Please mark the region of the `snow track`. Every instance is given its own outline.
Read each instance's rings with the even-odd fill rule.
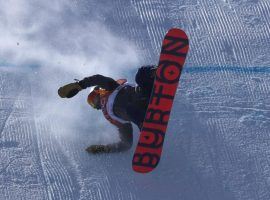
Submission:
[[[92,200],[109,199],[125,200],[162,199],[176,200],[180,199],[191,200],[266,200],[270,199],[270,84],[270,60],[269,56],[270,44],[270,2],[265,0],[116,0],[111,2],[94,0],[90,2],[85,1],[71,3],[73,9],[80,12],[71,17],[81,17],[82,23],[92,20],[92,15],[98,13],[96,18],[123,41],[129,40],[136,45],[141,64],[157,64],[161,41],[166,31],[173,26],[183,28],[190,37],[190,51],[182,74],[165,141],[163,157],[157,169],[150,174],[142,175],[133,172],[131,166],[132,155],[138,139],[138,130],[134,127],[134,144],[132,150],[121,154],[103,155],[90,155],[83,151],[88,145],[100,142],[105,138],[110,138],[109,133],[103,133],[103,123],[97,120],[80,99],[71,100],[65,104],[74,110],[72,120],[63,123],[67,109],[63,104],[54,101],[55,105],[48,103],[47,109],[53,109],[61,105],[64,113],[62,118],[53,114],[42,116],[36,105],[40,98],[50,99],[40,82],[45,70],[40,74],[26,73],[24,69],[0,68],[0,200],[29,199],[63,200],[68,199]],[[3,55],[0,50],[0,65],[7,62]],[[79,108],[84,110],[81,118],[76,120]],[[46,84],[52,84],[53,78],[59,79],[60,75],[47,80]],[[67,17],[59,11],[58,16]],[[66,124],[71,128],[67,134]],[[63,83],[59,80],[56,87]],[[63,1],[56,1],[61,5]],[[46,14],[51,14],[44,9]],[[80,106],[75,102],[81,102]],[[38,70],[33,67],[32,71]]]
[[[53,130],[56,130],[51,126],[44,126],[44,120],[42,123],[36,122],[36,130],[38,138],[38,145],[40,150],[40,157],[41,161],[46,182],[47,189],[49,197],[49,199],[74,199],[78,198],[80,190],[80,186],[78,184],[77,175],[75,170],[74,170],[70,160],[66,156],[61,148],[59,143],[53,134]],[[53,122],[48,122],[45,124],[53,124]]]
[[[31,111],[31,103],[29,85],[22,75],[21,76],[1,69],[1,95],[0,99],[1,121],[0,154],[1,158],[0,171],[0,199],[18,199],[22,198],[29,199],[43,199],[47,197],[47,191],[45,187],[46,184],[44,179],[43,172],[39,158],[39,149],[37,145],[36,134],[34,131],[33,114]],[[25,86],[16,88],[18,85]]]

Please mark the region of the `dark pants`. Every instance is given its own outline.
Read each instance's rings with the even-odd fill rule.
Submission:
[[[135,80],[137,84],[136,90],[137,102],[127,107],[127,112],[132,122],[133,122],[141,129],[143,121],[144,121],[145,115],[148,105],[152,90],[155,77],[155,74],[156,66],[141,66],[143,67],[139,68],[137,73],[136,74]]]
[[[137,74],[136,72],[135,80],[138,85],[139,89],[141,89],[143,93],[143,95],[146,95],[150,97],[153,86],[154,81],[155,77],[155,72],[157,68],[156,66],[142,66],[142,67],[138,69]]]

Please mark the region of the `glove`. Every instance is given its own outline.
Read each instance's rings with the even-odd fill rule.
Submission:
[[[79,84],[78,82],[74,82],[76,83],[71,83],[59,88],[58,91],[58,95],[62,98],[70,98],[76,95],[78,92],[82,90],[82,88]]]
[[[92,145],[86,149],[87,152],[95,154],[100,153],[109,153],[110,151],[109,147],[105,145]]]

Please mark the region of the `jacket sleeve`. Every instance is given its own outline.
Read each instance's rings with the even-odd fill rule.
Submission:
[[[132,125],[131,123],[127,123],[118,128],[119,133],[120,137],[120,142],[106,145],[106,147],[108,147],[109,152],[120,152],[125,151],[131,148],[133,143],[133,132]]]
[[[111,91],[117,88],[119,85],[115,80],[109,77],[103,76],[99,74],[84,78],[83,80],[79,81],[79,85],[84,89],[88,87],[95,86],[99,86],[106,90]]]

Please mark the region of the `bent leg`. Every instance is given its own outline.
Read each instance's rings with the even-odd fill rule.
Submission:
[[[138,70],[135,77],[135,80],[138,85],[142,90],[142,91],[150,96],[152,89],[155,78],[155,72],[157,68],[156,66],[143,66],[138,69]]]

